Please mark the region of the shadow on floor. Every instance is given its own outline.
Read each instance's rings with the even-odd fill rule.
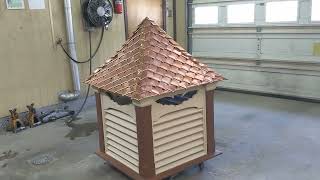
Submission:
[[[64,137],[71,139],[69,140],[74,140],[78,137],[85,137],[90,136],[93,132],[97,130],[97,123],[95,122],[83,123],[79,124],[75,122],[73,122],[68,124],[68,128],[69,127],[71,128],[70,132]]]

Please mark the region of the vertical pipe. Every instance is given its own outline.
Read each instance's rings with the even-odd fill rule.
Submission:
[[[71,56],[73,59],[77,59],[74,34],[72,18],[71,0],[64,0],[65,12],[66,23],[68,40],[68,44],[69,52]],[[71,70],[72,71],[73,85],[74,91],[76,91],[80,92],[80,80],[78,67],[76,63],[70,60]]]

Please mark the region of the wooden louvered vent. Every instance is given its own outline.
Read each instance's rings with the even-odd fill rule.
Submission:
[[[139,165],[138,146],[137,135],[136,118],[130,116],[130,115],[116,109],[108,108],[105,112],[105,119],[104,123],[105,123],[104,129],[106,154],[107,154],[120,162],[135,171],[139,173]]]
[[[160,173],[197,158],[206,155],[207,151],[206,146],[206,130],[205,123],[204,112],[202,108],[194,107],[190,107],[170,112],[162,116],[158,119],[153,122],[154,153],[155,162],[156,174]]]

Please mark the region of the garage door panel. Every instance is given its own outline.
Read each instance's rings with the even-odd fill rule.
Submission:
[[[257,43],[256,39],[248,39],[242,38],[244,39],[218,38],[194,38],[193,41],[192,46],[193,54],[197,56],[210,56],[231,57],[257,57],[256,50]],[[240,48],[239,44],[241,44]]]
[[[273,55],[290,56],[288,57],[297,56],[313,56],[313,49],[312,47],[313,43],[317,42],[316,40],[310,39],[273,39],[269,38],[271,39],[263,39],[262,42],[262,53],[268,55]]]
[[[228,81],[221,82],[221,86],[227,88],[236,89],[249,90],[259,92],[266,92],[276,94],[288,95],[292,95],[320,100],[320,86],[314,82],[319,82],[320,78],[316,76],[312,76],[289,74],[285,74],[280,77],[278,73],[265,72],[242,70],[234,70],[230,71],[229,69],[220,68],[216,68],[217,71],[228,77]],[[252,78],[244,78],[247,77],[254,77],[254,81]],[[238,81],[241,80],[241,82]]]

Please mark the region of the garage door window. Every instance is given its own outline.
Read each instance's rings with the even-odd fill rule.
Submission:
[[[293,22],[297,21],[298,9],[298,1],[279,1],[275,2],[270,2],[266,3],[266,22]]]
[[[213,24],[217,24],[218,22],[218,7],[216,6],[204,6],[202,7],[195,7],[195,24],[200,25]]]
[[[312,21],[320,21],[320,0],[312,0],[312,15],[311,17]]]
[[[227,22],[230,23],[234,24],[241,23],[254,23],[254,6],[256,6],[252,3],[253,4],[244,4],[228,5],[227,8]]]

